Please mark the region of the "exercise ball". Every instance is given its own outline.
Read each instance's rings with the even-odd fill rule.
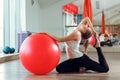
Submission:
[[[8,54],[10,50],[10,47],[9,46],[5,46],[3,49],[3,52],[6,54]]]
[[[10,48],[10,53],[14,53],[15,52],[15,48]]]
[[[93,34],[89,39],[89,45],[90,43],[93,47],[95,43],[95,38]]]
[[[46,74],[53,70],[57,65],[60,59],[60,49],[57,43],[57,41],[56,41],[46,34],[38,33],[34,34],[33,34],[26,38],[23,42],[20,48],[20,52],[18,53],[20,53],[19,58],[20,56],[20,60],[23,65],[29,72],[39,75]]]

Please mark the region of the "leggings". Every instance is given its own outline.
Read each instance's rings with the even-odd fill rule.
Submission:
[[[82,67],[86,69],[86,70],[90,70],[98,72],[108,72],[109,70],[109,68],[104,56],[100,47],[96,48],[98,56],[98,60],[99,62],[94,61],[91,59],[86,55],[85,54],[81,57],[72,59],[69,59],[63,62],[58,65],[57,64],[56,70],[57,72],[62,73],[67,73],[76,72],[80,72],[80,68]]]

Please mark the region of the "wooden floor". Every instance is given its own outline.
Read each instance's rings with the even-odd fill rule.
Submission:
[[[107,73],[94,73],[96,72],[90,73],[77,73],[63,74],[59,74],[54,70],[49,73],[50,74],[44,75],[36,75],[32,74],[24,69],[24,68],[21,64],[19,60],[10,61],[5,63],[1,63],[0,66],[0,80],[120,80],[120,53],[104,53],[110,67],[110,71]],[[88,55],[95,60],[97,60],[97,57],[96,53],[89,53]],[[66,57],[65,53],[62,53],[61,61],[66,59],[66,58],[65,55]]]

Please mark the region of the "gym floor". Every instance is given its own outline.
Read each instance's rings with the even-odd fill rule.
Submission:
[[[3,63],[0,64],[0,80],[120,80],[120,68],[119,70],[120,66],[120,53],[104,53],[105,56],[107,60],[110,67],[110,71],[107,73],[98,73],[94,72],[86,73],[75,73],[63,74],[59,74],[54,70],[49,73],[50,74],[44,75],[35,75],[29,72],[25,69],[24,68],[21,64],[19,60],[19,59]],[[89,53],[88,55],[95,60],[97,60],[97,56],[95,52],[93,53]],[[66,59],[66,55],[67,54],[63,53],[61,55],[61,61]]]

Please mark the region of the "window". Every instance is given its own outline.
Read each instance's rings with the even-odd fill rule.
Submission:
[[[0,49],[2,49],[3,45],[3,0],[0,0]]]
[[[75,26],[76,24],[76,16],[73,15],[68,13],[65,13],[66,22],[66,26]],[[74,20],[75,20],[75,21],[74,22]]]
[[[76,30],[76,26],[81,22],[82,18],[82,14],[78,14],[74,16],[74,15],[68,13],[64,13],[63,16],[65,16],[65,35],[71,33],[75,28]],[[63,21],[64,21],[64,20],[63,19]],[[67,28],[67,26],[68,26],[68,27]]]
[[[4,29],[4,34],[3,32],[4,36],[4,46],[8,46],[12,47],[17,48],[17,34],[22,31],[23,28],[25,31],[25,25],[26,27],[25,22],[26,24],[25,19],[25,1],[27,0],[3,0],[4,2],[3,1],[4,5],[4,10],[3,8],[4,12],[4,20],[3,18],[4,22],[4,25],[3,23]]]

